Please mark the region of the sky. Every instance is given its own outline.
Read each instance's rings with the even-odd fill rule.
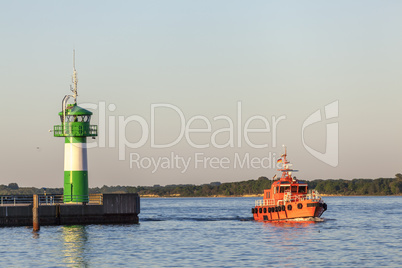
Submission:
[[[94,112],[91,123],[99,126],[99,137],[88,140],[89,186],[96,187],[106,185],[203,184],[217,181],[232,182],[279,175],[276,164],[286,145],[288,158],[299,172],[293,174],[300,179],[309,180],[317,179],[390,178],[402,171],[401,79],[402,67],[402,2],[394,1],[221,1],[0,1],[0,74],[2,101],[0,108],[1,129],[0,184],[15,182],[24,187],[63,187],[64,151],[64,138],[55,138],[50,130],[61,122],[58,115],[63,97],[70,94],[73,48],[76,52],[76,67],[78,74],[78,104]]]

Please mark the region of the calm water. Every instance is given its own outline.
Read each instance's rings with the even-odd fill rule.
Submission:
[[[402,266],[402,197],[325,197],[328,209],[323,216],[325,221],[314,223],[299,222],[289,223],[264,223],[251,221],[251,211],[255,198],[193,198],[141,199],[140,225],[94,225],[84,226],[42,227],[38,234],[32,233],[31,229],[26,227],[0,228],[1,245],[0,250],[0,266],[33,267],[112,267],[116,266],[131,267],[195,267],[199,266],[244,267],[269,267],[276,266],[305,267],[356,266],[361,267]]]

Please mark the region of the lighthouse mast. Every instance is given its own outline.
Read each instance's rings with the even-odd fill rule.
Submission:
[[[77,73],[75,66],[75,48],[73,51],[73,75],[72,79],[73,81],[73,85],[74,85],[72,90],[74,94],[73,93],[74,102],[77,103],[77,95],[78,97],[77,90],[77,86],[78,82]]]

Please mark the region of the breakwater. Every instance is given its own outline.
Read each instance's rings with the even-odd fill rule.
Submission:
[[[139,222],[138,214],[140,213],[140,198],[138,194],[103,194],[89,197],[90,202],[85,204],[81,203],[68,203],[58,202],[59,199],[55,196],[40,196],[40,200],[38,209],[40,225],[63,225],[86,224],[100,224],[135,223]],[[32,226],[33,220],[33,205],[28,196],[3,196],[0,200],[0,226]]]

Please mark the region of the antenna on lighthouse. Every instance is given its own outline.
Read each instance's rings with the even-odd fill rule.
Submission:
[[[73,96],[75,104],[77,103],[77,95],[78,97],[77,90],[78,79],[77,76],[77,72],[75,68],[75,48],[73,51],[73,75],[72,77],[73,87],[72,89],[70,85],[70,88],[73,93]]]
[[[62,102],[62,110],[63,118],[62,123],[64,124],[66,118],[65,117],[66,115],[67,103],[70,97],[73,97],[75,105],[77,104],[77,95],[78,97],[77,90],[77,83],[78,85],[77,73],[75,67],[75,49],[73,49],[73,77],[72,75],[73,88],[70,84],[70,89],[73,93],[73,95],[65,95]]]

